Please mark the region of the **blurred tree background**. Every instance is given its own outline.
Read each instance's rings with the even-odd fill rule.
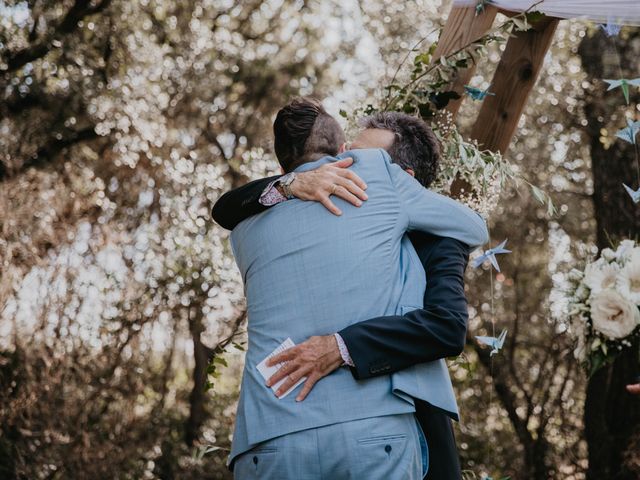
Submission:
[[[148,479],[231,478],[225,466],[242,367],[242,352],[231,345],[243,342],[244,314],[242,285],[227,243],[227,233],[210,220],[210,205],[226,190],[277,169],[270,147],[272,115],[292,96],[312,94],[324,99],[330,111],[352,110],[371,101],[420,38],[433,42],[449,8],[449,2],[370,0],[295,1],[151,0],[0,1],[0,470],[0,479]],[[550,193],[559,211],[553,218],[523,190],[506,190],[490,221],[493,240],[508,238],[514,253],[501,262],[502,272],[495,277],[495,321],[510,331],[504,352],[493,359],[470,338],[488,332],[490,322],[489,270],[469,270],[470,342],[462,359],[451,364],[463,418],[456,431],[464,469],[493,477],[585,479],[587,460],[583,415],[586,379],[573,358],[571,344],[556,319],[563,317],[562,279],[568,268],[595,254],[602,235],[596,220],[591,156],[623,158],[625,152],[611,147],[615,131],[621,127],[622,111],[604,103],[596,57],[607,67],[620,50],[630,75],[640,71],[640,33],[626,27],[617,39],[606,39],[597,27],[580,22],[562,21],[508,155],[523,176]],[[212,391],[203,391],[208,361],[213,352],[225,350],[225,363]],[[496,46],[478,70],[472,84],[486,87],[501,53]],[[467,100],[458,118],[463,132],[471,126],[478,105]],[[633,468],[640,468],[632,446],[622,457]],[[203,456],[207,444],[218,448]]]

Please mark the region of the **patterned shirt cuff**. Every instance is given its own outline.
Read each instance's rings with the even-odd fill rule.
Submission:
[[[275,180],[268,185],[263,191],[259,199],[259,203],[265,206],[272,206],[287,200],[278,190],[276,186],[279,180]]]
[[[347,347],[342,338],[338,333],[334,333],[340,353],[343,360],[343,365],[354,367],[355,365],[352,360]]]

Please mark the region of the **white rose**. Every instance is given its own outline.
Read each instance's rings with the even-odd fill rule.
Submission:
[[[619,267],[616,263],[609,264],[595,262],[597,263],[588,264],[585,270],[584,284],[591,290],[592,294],[598,293],[606,289],[613,287],[616,283]]]
[[[608,289],[593,295],[591,299],[591,317],[594,330],[599,332],[609,339],[621,339],[631,334],[640,323],[640,311],[637,306],[612,289]]]
[[[638,255],[634,252],[625,266],[620,272],[617,278],[616,285],[617,288],[621,294],[630,300],[636,305],[640,305],[640,252]]]

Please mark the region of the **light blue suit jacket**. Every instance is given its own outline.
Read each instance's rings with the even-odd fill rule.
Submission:
[[[405,232],[415,229],[457,239],[472,246],[484,244],[488,239],[486,225],[479,215],[456,201],[429,191],[391,161],[384,149],[350,151],[338,157],[354,157],[353,170],[367,183],[369,200],[359,208],[350,207],[337,198],[344,215],[338,217],[327,213],[320,203],[295,200],[284,202],[242,222],[232,232],[231,245],[244,282],[248,313],[248,346],[230,460],[260,442],[296,431],[352,420],[415,411],[413,398],[423,399],[457,417],[458,412],[445,361],[422,364],[391,375],[356,381],[347,369],[341,368],[319,381],[304,402],[295,402],[296,391],[282,399],[277,399],[255,367],[288,336],[297,344],[314,335],[331,334],[351,324],[378,316],[400,314],[409,309],[421,308],[426,282],[424,269]],[[337,159],[327,157],[301,166],[296,171],[307,171]]]

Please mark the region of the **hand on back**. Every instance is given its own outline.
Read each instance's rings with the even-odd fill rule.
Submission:
[[[353,164],[353,158],[346,158],[335,162],[325,164],[315,170],[299,173],[291,184],[290,189],[294,196],[302,200],[315,201],[323,204],[325,208],[335,215],[342,215],[341,211],[332,201],[330,197],[334,195],[358,207],[368,198],[365,192],[367,185],[358,175],[348,168]]]

